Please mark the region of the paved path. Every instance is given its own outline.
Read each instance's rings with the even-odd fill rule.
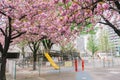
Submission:
[[[69,70],[71,71],[63,71],[52,73],[54,72],[50,73],[44,73],[40,75],[40,78],[39,75],[38,71],[27,71],[29,72],[25,71],[21,71],[18,73],[17,71],[17,79],[15,80],[120,80],[120,76],[119,78],[120,72],[120,67],[118,66],[119,67],[107,68],[94,68],[96,69],[90,68],[86,69],[84,72],[80,71],[81,72],[74,72],[74,69],[73,71]],[[8,73],[7,76],[7,80],[13,80],[12,78]]]
[[[56,73],[50,74],[45,74],[41,76],[43,77],[47,80],[120,80],[120,76],[119,78],[120,72],[120,67],[118,66],[119,67],[107,68],[97,68],[93,69],[93,68],[86,69],[86,71],[84,72],[70,72],[72,71],[68,72],[64,72],[58,73],[54,74]]]
[[[80,71],[82,72],[77,72],[76,76],[76,80],[93,80],[91,76],[90,76],[88,72],[84,71]]]
[[[101,68],[95,69],[91,69],[88,71],[93,78],[95,80],[120,80],[120,76],[119,78],[120,74],[120,67],[118,66],[119,67],[107,68]]]

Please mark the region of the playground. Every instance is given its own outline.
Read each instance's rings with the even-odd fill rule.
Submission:
[[[67,56],[59,54],[55,55],[57,53],[53,53],[53,50],[51,53],[47,53],[47,52],[43,54],[39,54],[37,55],[36,70],[33,71],[33,75],[34,73],[34,72],[40,76],[41,74],[52,73],[56,73],[56,72],[58,73],[62,71],[66,72],[67,71],[75,71],[77,72],[79,67],[77,66],[80,66],[82,62],[81,61],[80,57],[79,56],[77,52],[76,55],[78,56],[73,55],[75,56],[71,55]],[[13,79],[17,79],[18,77],[16,76],[22,73],[22,72],[25,73],[29,73],[30,71],[30,74],[33,69],[33,63],[31,62],[31,58],[27,57],[20,60],[21,59],[8,59],[7,68],[8,66],[7,71],[9,75],[10,73],[10,75]],[[82,70],[84,70],[83,68]]]
[[[23,61],[15,59],[8,59],[7,72],[7,78],[10,80],[10,79],[19,80],[34,80],[36,77],[36,80],[47,80],[49,79],[54,80],[51,76],[55,77],[53,78],[58,78],[57,80],[89,80],[93,80],[93,78],[90,73],[92,72],[88,72],[92,69],[98,69],[98,70],[102,68],[102,69],[106,68],[110,68],[115,66],[119,66],[119,63],[118,63],[120,60],[116,58],[113,59],[113,61],[105,61],[98,58],[89,58],[88,61],[84,58],[82,60],[79,55],[78,57],[78,53],[75,54],[75,51],[74,54],[76,55],[68,55],[68,56],[57,53],[58,54],[51,52],[52,53],[47,53],[47,52],[43,54],[40,54],[36,57],[38,57],[38,59],[36,63],[36,70],[33,70],[33,63],[31,63],[31,59],[27,57],[26,59],[23,59]],[[44,79],[45,78],[47,79]]]

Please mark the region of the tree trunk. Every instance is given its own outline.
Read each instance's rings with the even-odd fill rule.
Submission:
[[[5,46],[2,53],[1,52],[2,56],[1,54],[1,60],[0,73],[0,80],[6,80],[6,61],[7,57],[6,59],[7,53],[9,48],[10,42],[9,38],[5,38]]]
[[[33,60],[34,58],[33,63],[33,70],[36,70],[36,63],[37,59],[36,58],[36,52],[34,52],[33,55]]]
[[[6,80],[6,76],[5,71],[6,73],[6,56],[2,56],[0,68],[0,80]]]
[[[22,47],[22,54],[23,58],[25,58],[25,54],[24,47]]]

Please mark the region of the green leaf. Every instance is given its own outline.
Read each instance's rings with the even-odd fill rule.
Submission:
[[[81,24],[78,24],[77,27],[80,28],[81,26]]]
[[[63,6],[64,4],[61,2],[58,3],[59,6]]]
[[[71,30],[74,30],[74,26],[71,26]]]
[[[90,24],[87,24],[86,27],[88,28],[92,27],[92,26],[91,22]]]
[[[89,34],[95,34],[97,33],[93,30],[89,31]]]
[[[68,2],[67,6],[70,7],[72,4],[72,2]]]
[[[71,31],[74,30],[75,26],[75,23],[72,23],[71,26]]]

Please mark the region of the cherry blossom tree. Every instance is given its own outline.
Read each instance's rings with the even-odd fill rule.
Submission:
[[[41,22],[41,18],[43,18],[42,20],[44,21],[45,14],[43,13],[46,12],[48,10],[53,8],[54,7],[49,7],[48,9],[47,5],[49,4],[52,5],[52,2],[51,2],[47,4],[44,4],[47,2],[43,0],[16,0],[18,1],[12,0],[0,0],[0,18],[1,22],[0,29],[0,49],[1,59],[0,80],[6,80],[5,71],[6,71],[5,67],[6,69],[6,61],[8,50],[10,45],[14,40],[15,39],[26,33],[28,33],[29,28],[30,29],[33,29],[34,33],[35,32],[33,28],[36,28],[34,27],[39,26],[40,22]],[[43,24],[45,24],[44,22]]]
[[[33,68],[35,71],[36,67],[35,69],[36,62],[36,58],[39,47],[40,42],[42,42],[44,47],[44,51],[47,52],[47,51],[49,52],[53,44],[59,43],[59,45],[61,41],[65,39],[69,41],[69,39],[70,39],[76,35],[77,35],[77,32],[79,31],[75,30],[70,30],[72,29],[68,26],[64,26],[57,20],[59,20],[59,16],[57,19],[58,14],[57,16],[56,13],[50,12],[45,14],[48,16],[44,16],[47,18],[41,19],[41,24],[40,22],[39,26],[34,27],[30,27],[33,29],[29,29],[23,38],[29,42],[27,43],[31,44],[29,45],[33,53],[33,57],[34,61]],[[53,10],[52,8],[51,12]]]
[[[21,42],[21,39],[27,40],[29,44],[31,51],[32,49],[34,61],[33,68],[35,70],[36,61],[36,57],[38,50],[40,42],[42,42],[44,46],[45,50],[45,51],[49,51],[51,48],[53,44],[58,43],[62,40],[65,39],[70,39],[71,37],[76,35],[78,31],[79,30],[74,29],[70,29],[72,28],[66,25],[65,27],[60,20],[61,20],[59,15],[58,8],[57,6],[52,4],[54,2],[45,2],[43,5],[41,2],[42,6],[45,6],[46,5],[45,9],[43,9],[43,11],[38,14],[40,15],[36,15],[31,18],[35,21],[32,22],[32,26],[29,26],[27,29],[26,33],[22,36],[18,38],[18,42],[20,40]]]
[[[91,24],[91,23],[94,24],[93,27],[94,27],[95,24],[99,22],[100,23],[107,25],[113,29],[114,29],[114,30],[118,35],[119,37],[120,35],[120,30],[118,28],[120,16],[120,4],[119,0],[55,0],[55,3],[58,4],[61,15],[61,19],[65,25],[72,25],[74,22],[74,25],[78,26],[79,25],[82,27],[76,28],[80,29],[84,29],[86,25]],[[117,18],[117,22],[114,18],[115,21],[114,22],[110,21],[113,20],[113,15]],[[95,29],[94,28],[91,27],[91,29]],[[102,21],[101,19],[102,17]]]

